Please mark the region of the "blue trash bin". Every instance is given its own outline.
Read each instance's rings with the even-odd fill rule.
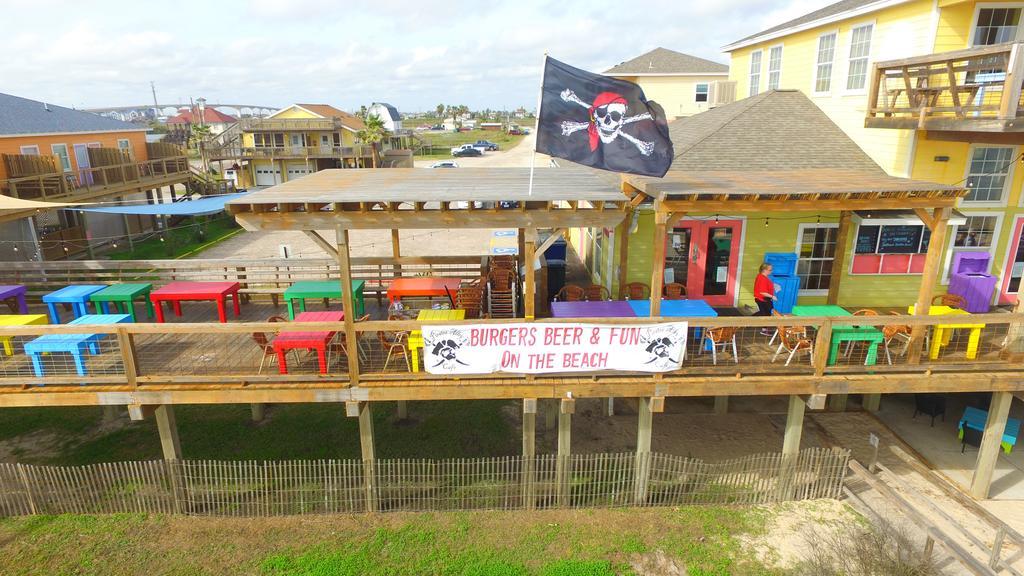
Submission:
[[[785,314],[791,313],[793,308],[796,304],[800,287],[800,279],[796,272],[798,255],[794,253],[765,253],[764,262],[772,265],[773,271],[768,277],[779,287],[776,292],[776,300],[774,304],[774,309]]]

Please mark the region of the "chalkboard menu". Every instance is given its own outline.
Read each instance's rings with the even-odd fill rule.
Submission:
[[[922,226],[918,225],[895,225],[891,226],[883,226],[880,233],[878,253],[917,253],[920,245],[922,230]]]
[[[871,254],[876,252],[876,248],[878,241],[880,226],[866,225],[861,225],[859,228],[856,241],[855,253],[860,254]]]

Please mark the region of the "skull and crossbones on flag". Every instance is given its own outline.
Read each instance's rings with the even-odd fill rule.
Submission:
[[[673,149],[664,112],[657,103],[647,100],[641,88],[633,83],[580,70],[547,57],[545,67],[537,129],[537,151],[585,165],[606,170],[662,177],[670,166],[673,158]]]

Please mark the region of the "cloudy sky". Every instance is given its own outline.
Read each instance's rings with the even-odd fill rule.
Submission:
[[[143,2],[88,0],[70,5],[64,0],[0,0],[3,21],[0,47],[0,91],[78,108],[151,103],[149,81],[155,82],[160,102],[172,103],[205,96],[209,101],[276,106],[297,102],[326,102],[348,110],[373,101],[389,101],[405,111],[432,109],[438,103],[465,104],[473,108],[534,108],[543,52],[574,65],[599,71],[659,46],[727,63],[719,48],[724,44],[828,4],[830,0],[651,0],[635,3],[568,0],[462,0],[404,2],[396,0],[288,0]]]

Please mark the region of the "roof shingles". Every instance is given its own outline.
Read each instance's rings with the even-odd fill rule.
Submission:
[[[729,70],[728,65],[715,62],[690,55],[659,47],[646,53],[619,64],[604,72],[609,75],[654,74],[727,74]]]
[[[0,93],[0,137],[27,134],[46,134],[80,132],[85,133],[147,130],[144,127],[91,113],[6,94]]]

